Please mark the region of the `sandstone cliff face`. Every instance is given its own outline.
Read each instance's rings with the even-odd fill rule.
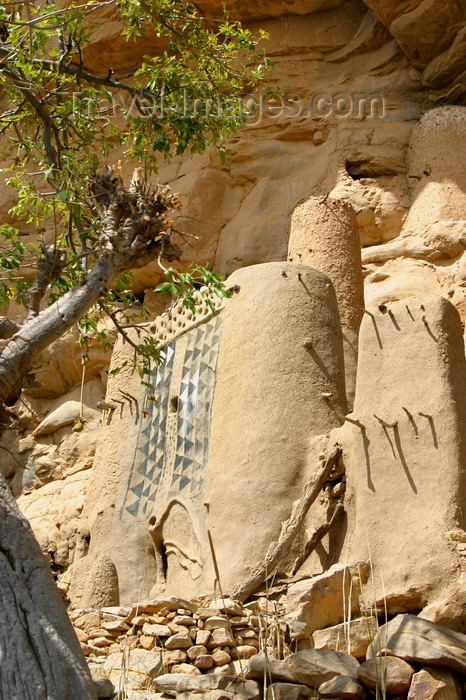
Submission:
[[[222,167],[215,152],[162,166],[161,178],[183,177],[176,182],[184,205],[177,226],[200,238],[183,248],[182,264],[192,259],[210,263],[225,276],[253,264],[290,260],[296,263],[316,264],[333,277],[343,323],[347,384],[354,394],[358,328],[363,306],[361,270],[341,245],[340,264],[332,267],[312,236],[306,244],[306,212],[341,213],[338,236],[360,237],[365,307],[374,308],[409,298],[442,295],[455,305],[464,323],[466,312],[466,143],[465,70],[465,6],[463,2],[427,0],[386,3],[378,0],[298,0],[288,3],[264,0],[249,6],[233,1],[230,10],[250,27],[263,27],[271,34],[267,49],[276,66],[270,82],[282,87],[283,99],[275,103],[263,99],[250,122],[226,144],[227,162]],[[2,443],[7,449],[3,469],[11,478],[22,510],[31,521],[42,547],[61,576],[63,591],[69,587],[69,565],[88,554],[91,522],[102,518],[91,492],[84,503],[94,460],[100,424],[111,424],[110,410],[97,406],[104,396],[108,359],[95,351],[88,366],[85,402],[90,415],[82,433],[74,433],[61,414],[76,400],[75,388],[80,379],[80,359],[71,337],[46,355],[38,378],[44,386],[25,393],[25,399],[41,420],[51,413],[52,430],[35,436],[10,434]],[[156,49],[148,38],[134,51],[120,38],[118,19],[110,14],[96,32],[87,60],[106,73],[110,64],[118,71],[132,66],[141,54]],[[130,399],[135,387],[112,383],[113,395],[119,399],[117,410],[131,414],[133,432],[137,430],[136,403]],[[157,266],[151,266],[136,275],[141,290],[154,285],[161,277]],[[354,297],[345,312],[348,278]],[[113,460],[118,463],[117,434],[113,434]],[[108,509],[116,477],[107,484]],[[9,192],[4,198],[5,217],[12,198]],[[366,95],[376,96],[372,112]],[[207,11],[216,11],[207,2],[200,5]]]

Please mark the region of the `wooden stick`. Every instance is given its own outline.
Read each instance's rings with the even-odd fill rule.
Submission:
[[[318,463],[316,471],[307,484],[305,494],[297,503],[289,519],[283,523],[281,533],[277,543],[272,544],[264,562],[257,566],[246,580],[236,586],[231,595],[233,599],[239,602],[243,602],[260,587],[267,577],[276,567],[279,561],[294,540],[310,507],[317,497],[325,484],[332,469],[342,452],[341,448],[335,445],[330,455]]]
[[[343,416],[338,413],[338,412],[334,411],[333,410],[332,415],[337,418],[343,422],[348,422],[355,425],[364,431],[365,430],[365,426],[358,420],[352,419],[347,416]]]
[[[373,413],[374,416],[381,425],[386,428],[394,428],[396,427],[398,423],[397,421],[389,422],[388,422],[374,414]]]
[[[292,575],[294,576],[298,570],[314,550],[323,538],[333,526],[343,515],[345,511],[342,503],[338,503],[329,521],[323,524],[315,530],[311,538],[306,545],[304,553],[297,558],[293,568]]]
[[[102,400],[103,401],[100,401],[96,404],[97,408],[103,409],[103,410],[107,409],[112,411],[117,409],[116,408],[118,407],[113,404],[106,402]]]

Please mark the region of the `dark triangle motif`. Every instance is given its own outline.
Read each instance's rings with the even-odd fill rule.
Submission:
[[[125,513],[137,518],[144,516],[147,508],[155,499],[163,468],[166,433],[166,419],[168,408],[170,385],[174,358],[175,342],[165,347],[166,361],[159,367],[154,369],[151,377],[152,387],[147,389],[146,394],[154,392],[156,401],[143,400],[149,415],[140,418],[140,428],[128,483],[126,498],[122,508],[121,515]],[[136,501],[128,505],[128,501],[135,497]]]

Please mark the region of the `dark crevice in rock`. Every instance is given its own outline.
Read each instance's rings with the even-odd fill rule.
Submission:
[[[346,170],[353,180],[359,180],[367,178],[392,177],[397,173],[387,168],[383,169],[378,166],[367,161],[352,161],[348,160],[346,163]]]

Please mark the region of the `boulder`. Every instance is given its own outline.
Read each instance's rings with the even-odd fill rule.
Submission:
[[[208,607],[200,606],[194,614],[195,618],[203,621],[213,616],[220,616],[220,609],[213,607]]]
[[[202,694],[216,690],[226,690],[234,696],[238,695],[252,700],[261,699],[261,689],[259,684],[251,680],[242,681],[241,679],[235,680],[230,675],[211,674],[213,675],[193,676],[183,676],[177,683],[176,690],[178,694],[186,693],[197,694]],[[246,696],[244,694],[245,690]]]
[[[172,667],[172,673],[180,673],[190,675],[200,675],[201,671],[194,666],[188,663],[182,663],[176,664]]]
[[[165,643],[165,648],[169,650],[180,649],[185,649],[189,648],[193,645],[193,641],[191,637],[188,632],[180,632],[168,638]]]
[[[308,687],[304,685],[285,683],[274,683],[267,688],[266,700],[307,700],[310,696],[310,691]]]
[[[195,639],[196,645],[200,645],[205,646],[209,640],[211,636],[211,632],[209,630],[201,629],[196,633],[196,637]]]
[[[205,621],[205,630],[214,630],[218,628],[223,628],[228,629],[230,625],[228,619],[219,615],[218,615],[207,618]]]
[[[368,649],[367,658],[369,659],[376,655],[379,649],[386,647],[396,655],[410,661],[428,665],[443,667],[466,674],[466,635],[451,630],[427,620],[407,614],[398,616],[380,628],[373,642]]]
[[[274,681],[280,681],[305,684],[312,687],[317,687],[326,681],[338,675],[349,676],[356,679],[359,662],[347,653],[310,649],[291,654],[284,660],[277,660],[270,656],[266,658],[263,653],[256,654],[249,660],[245,678],[263,680],[265,671],[270,678]]]
[[[80,401],[67,401],[59,406],[46,417],[31,434],[35,437],[43,436],[54,432],[64,426],[76,422],[80,416],[81,406]],[[83,417],[85,421],[100,417],[100,412],[90,408],[84,404],[83,409]]]
[[[215,689],[206,696],[206,700],[232,700],[234,696],[226,690]],[[190,700],[189,693],[187,693],[177,696],[182,700]]]
[[[359,571],[364,579],[368,570],[367,564],[355,565],[351,567],[338,564],[333,566],[326,572],[320,575],[300,581],[290,586],[288,590],[286,610],[291,629],[292,636],[296,641],[308,637],[315,631],[343,621],[343,595],[348,602],[351,598],[351,614],[355,615],[359,611],[358,597],[361,582],[359,576]],[[350,597],[350,588],[352,588],[352,594]]]
[[[173,620],[173,624],[180,626],[189,627],[195,625],[196,625],[196,621],[189,615],[181,615],[181,614],[176,616]]]
[[[209,669],[204,673],[209,674],[216,674],[233,676],[242,677],[242,673],[240,669],[235,670],[232,665],[232,661],[228,664],[226,664],[219,666],[214,666],[210,669]]]
[[[195,658],[194,664],[197,668],[205,670],[212,668],[214,664],[213,656],[208,654],[201,654]]]
[[[148,635],[159,637],[169,637],[172,635],[172,631],[170,629],[167,625],[155,624],[145,623],[142,628],[143,634]]]
[[[179,664],[183,663],[187,661],[187,655],[185,651],[181,649],[175,649],[173,650],[164,650],[162,653],[163,666],[165,667],[170,666],[174,664]]]
[[[241,616],[242,612],[241,606],[236,602],[229,598],[225,598],[218,601],[214,600],[211,602],[210,607],[222,612],[235,616]]]
[[[210,639],[207,643],[207,648],[211,649],[215,648],[219,646],[235,646],[235,641],[231,633],[228,629],[222,628],[217,628],[213,630],[212,635]]]
[[[326,681],[337,676],[349,676],[356,679],[359,662],[348,654],[336,651],[325,651],[318,649],[309,649],[290,654],[283,662],[268,656],[266,664],[264,654],[257,654],[250,659],[248,669],[246,673],[246,678],[252,678],[263,679],[265,666],[273,681],[288,681],[296,683],[302,683],[316,688]]]
[[[247,644],[243,645],[239,645],[231,649],[232,656],[236,656],[239,658],[249,658],[255,656],[257,653],[257,647]]]
[[[100,612],[96,610],[97,611],[86,612],[81,615],[79,615],[73,620],[75,627],[82,629],[84,632],[89,633],[92,629],[100,627],[101,621],[101,616]]]
[[[212,654],[212,658],[215,665],[217,666],[221,666],[226,664],[230,664],[231,658],[230,654],[226,651],[222,649]]]
[[[143,634],[138,638],[140,647],[144,649],[149,650],[153,649],[157,644],[157,640],[155,637]]]
[[[107,615],[112,615],[123,618],[126,623],[126,619],[131,612],[131,608],[126,606],[104,606],[101,610],[102,614]]]
[[[407,662],[400,658],[393,656],[384,656],[376,657],[365,662],[358,667],[358,679],[366,686],[372,690],[378,690],[382,695],[386,694],[394,696],[407,694],[409,690],[412,677],[414,673],[414,669]]]
[[[345,676],[335,676],[334,678],[321,684],[318,689],[320,697],[325,698],[345,698],[349,700],[366,700],[367,696],[367,693],[361,683],[351,677]]]
[[[110,620],[108,621],[102,621],[101,627],[105,630],[111,632],[124,632],[129,630],[129,625],[124,622],[125,621],[119,620]]]
[[[177,686],[178,682],[184,678],[184,674],[180,673],[168,673],[155,677],[152,682],[152,688],[156,691],[160,692],[172,697],[177,697]]]
[[[347,653],[330,651],[310,649],[302,651],[292,654],[285,659],[283,664],[292,681],[305,684],[312,687],[318,687],[323,683],[339,675],[346,676],[350,676],[356,680],[359,666],[359,662]]]
[[[175,596],[170,596],[170,597],[155,599],[145,600],[141,602],[135,603],[132,607],[127,621],[131,622],[134,617],[143,613],[149,613],[147,614],[157,613],[165,608],[166,608],[170,611],[175,611],[180,608],[188,610],[192,613],[195,613],[199,607],[197,603]]]
[[[104,671],[107,676],[117,687],[122,677],[126,677],[128,683],[128,687],[134,690],[145,688],[156,676],[162,668],[162,655],[156,652],[148,651],[141,649],[132,649],[130,654],[123,656],[122,652],[110,654],[104,664]]]
[[[444,599],[430,603],[419,615],[421,618],[426,619],[441,625],[449,629],[466,634],[466,581],[463,581],[454,592]]]
[[[414,674],[408,694],[408,700],[461,700],[462,694],[461,684],[454,674],[446,670],[426,667]]]
[[[187,654],[188,658],[192,661],[194,661],[198,656],[207,654],[208,653],[206,647],[202,645],[194,645],[187,650]]]
[[[285,666],[285,661],[276,659],[269,655],[267,656],[262,652],[257,654],[249,659],[247,668],[245,672],[245,677],[248,679],[252,679],[263,680],[266,671],[268,678],[269,676],[275,681],[287,681],[292,682],[293,678],[288,670]]]
[[[375,618],[371,617],[364,617],[351,620],[349,626],[344,623],[315,631],[312,636],[312,639],[315,649],[320,649],[336,651],[348,651],[353,656],[359,659],[365,659],[368,646],[374,638],[377,631],[377,624]],[[346,647],[346,636],[349,636],[349,648]]]

